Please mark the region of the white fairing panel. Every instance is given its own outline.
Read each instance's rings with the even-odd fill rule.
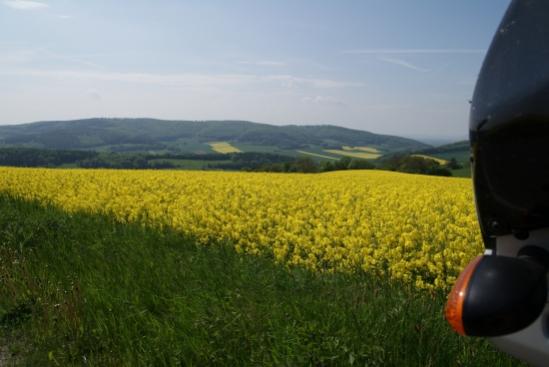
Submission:
[[[531,325],[522,331],[501,337],[490,338],[490,342],[503,351],[528,363],[533,366],[549,366],[549,336],[547,332],[547,325],[549,314],[549,308],[547,305],[541,316]]]
[[[504,336],[491,338],[488,340],[499,349],[528,363],[533,366],[549,366],[549,305],[548,303],[539,318],[532,324],[528,327],[518,332]],[[526,245],[532,245],[544,248],[549,251],[549,229],[532,231],[528,239],[524,240],[519,240],[512,236],[504,236],[497,239],[496,255],[500,256],[505,256],[516,257],[519,250]]]

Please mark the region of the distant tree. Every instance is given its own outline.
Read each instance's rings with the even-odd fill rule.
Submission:
[[[442,167],[436,160],[404,154],[395,154],[384,161],[381,168],[396,171],[411,173],[447,176],[451,176],[451,171],[446,167]]]
[[[295,166],[293,162],[284,162],[283,165],[283,172],[295,172]]]
[[[333,162],[329,161],[326,161],[322,162],[320,167],[320,171],[325,172],[333,171],[335,170],[335,166]]]
[[[155,161],[153,162],[149,162],[149,168],[156,169],[172,169],[177,167],[172,163],[168,161]]]
[[[297,160],[296,160],[294,165],[296,169],[296,172],[309,173],[319,172],[319,167],[317,163],[313,160],[311,158],[305,157],[306,158],[301,158]]]
[[[352,170],[363,169],[371,169],[376,168],[374,164],[366,160],[362,159],[352,159],[348,166],[348,169],[354,169]]]
[[[452,176],[452,172],[447,168],[443,167],[431,167],[433,168],[429,168],[425,173],[431,175],[441,176],[445,176],[447,177]]]
[[[348,169],[350,164],[351,164],[351,158],[347,157],[342,157],[341,159],[334,164],[335,169],[338,170],[344,170]]]
[[[273,164],[268,164],[262,167],[261,171],[274,172],[284,172],[284,164],[280,163],[271,163]]]
[[[463,166],[459,164],[455,158],[453,156],[446,165],[447,168],[452,169],[458,169],[463,168]]]

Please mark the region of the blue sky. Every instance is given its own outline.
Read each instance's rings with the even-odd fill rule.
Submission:
[[[153,117],[171,119],[238,119],[277,124],[331,124],[403,136],[459,138],[467,135],[469,100],[486,50],[509,1],[374,0],[350,1],[341,0],[205,1],[160,0],[106,1],[46,0],[40,1],[0,0],[0,124],[93,117]]]

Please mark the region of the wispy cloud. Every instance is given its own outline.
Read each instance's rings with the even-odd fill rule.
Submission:
[[[22,48],[15,45],[17,47],[9,47],[12,45],[7,45],[4,48],[2,43],[0,43],[0,63],[3,67],[10,66],[14,68],[29,66],[32,64],[54,63],[58,65],[62,63],[60,67],[71,68],[85,67],[86,68],[100,68],[100,65],[90,61],[90,57],[85,55],[81,56],[61,53],[43,47],[35,48]]]
[[[42,58],[48,58],[53,60],[66,62],[68,64],[78,65],[82,67],[95,68],[100,68],[100,65],[94,62],[90,61],[88,57],[84,56],[73,55],[61,53],[44,48],[39,49],[41,59]]]
[[[288,65],[284,62],[278,61],[265,60],[261,60],[259,61],[239,61],[238,64],[245,65],[265,66],[274,67],[282,67]]]
[[[316,95],[318,96],[310,97],[306,97],[302,98],[302,101],[307,103],[311,103],[321,105],[343,106],[347,106],[344,102],[337,98],[330,96],[326,96]]]
[[[7,0],[2,3],[7,6],[14,9],[23,10],[35,10],[47,8],[49,7],[47,3],[42,2],[27,0]]]
[[[284,88],[303,87],[326,89],[334,88],[357,87],[362,86],[361,83],[327,79],[301,77],[290,75],[268,75],[246,74],[203,74],[195,73],[173,74],[141,73],[133,73],[98,71],[64,70],[20,69],[0,70],[0,75],[52,78],[67,80],[74,80],[83,79],[87,80],[121,82],[186,87],[218,87],[270,83]]]
[[[291,75],[268,75],[266,76],[259,76],[260,79],[267,81],[273,81],[282,83],[289,87],[293,87],[299,85],[306,85],[318,88],[337,88],[354,87],[358,87],[363,86],[363,83],[337,80],[327,79],[313,78],[299,77]]]
[[[7,52],[1,49],[0,50],[0,65],[18,65],[27,63],[35,58],[37,54],[37,51],[33,49],[21,49]]]
[[[395,48],[391,49],[375,48],[370,49],[355,49],[345,50],[341,52],[344,54],[365,55],[372,54],[376,55],[389,54],[483,54],[487,51],[484,49],[465,49],[443,48],[438,49],[434,48]]]
[[[428,72],[429,70],[415,65],[407,61],[401,59],[386,57],[379,57],[378,59],[387,63],[400,66],[409,69],[420,72]]]

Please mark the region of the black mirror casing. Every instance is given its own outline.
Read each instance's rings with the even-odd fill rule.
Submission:
[[[549,227],[549,0],[515,0],[511,4],[497,31],[486,57],[477,82],[471,107],[470,122],[471,159],[477,209],[486,247],[494,247],[494,237],[514,233],[524,234],[533,229]]]

